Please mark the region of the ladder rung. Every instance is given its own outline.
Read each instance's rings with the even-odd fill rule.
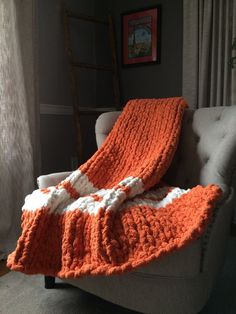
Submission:
[[[107,21],[103,19],[91,16],[89,16],[82,14],[74,13],[70,11],[66,10],[66,13],[69,18],[73,18],[78,19],[85,20],[97,23],[99,23],[103,24],[108,25],[108,21]]]
[[[85,107],[80,107],[78,108],[79,112],[92,112],[96,113],[109,112],[116,111],[118,110],[116,106],[114,104],[114,107],[91,107],[93,106],[87,107],[89,106]]]
[[[99,70],[109,71],[113,71],[113,70],[112,66],[106,65],[99,65],[86,63],[80,62],[76,62],[72,61],[71,64],[73,66],[79,67],[92,69]]]

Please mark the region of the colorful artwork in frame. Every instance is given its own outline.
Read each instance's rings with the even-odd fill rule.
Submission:
[[[122,64],[125,66],[141,64],[156,63],[160,63],[161,35],[161,7],[159,4],[158,6],[152,7],[130,12],[123,13],[121,16],[122,30]]]

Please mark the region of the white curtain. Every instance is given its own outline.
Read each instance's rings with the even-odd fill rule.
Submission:
[[[34,18],[34,1],[22,0],[0,0],[0,259],[5,258],[9,252],[13,250],[20,232],[20,225],[21,209],[25,196],[34,189],[34,185],[35,177],[38,173],[39,162],[38,161],[38,142],[37,138],[38,130],[38,113],[36,97],[34,49],[34,38],[33,34]]]
[[[236,105],[236,69],[231,69],[229,62],[232,55],[232,48],[233,39],[236,35],[236,0],[183,0],[184,9],[183,60],[183,94],[192,108],[206,107],[228,105]]]

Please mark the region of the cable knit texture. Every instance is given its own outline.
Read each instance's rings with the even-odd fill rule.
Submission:
[[[220,188],[214,185],[204,187],[200,186],[187,190],[167,186],[160,182],[170,164],[176,149],[180,133],[182,116],[186,107],[185,101],[181,98],[168,98],[166,99],[146,99],[129,101],[103,145],[90,159],[57,186],[37,190],[27,197],[23,207],[22,222],[22,234],[18,241],[16,249],[8,258],[8,265],[12,270],[21,271],[28,274],[40,273],[65,278],[79,277],[83,275],[113,274],[136,268],[184,246],[201,235],[210,219],[215,203],[221,194]]]

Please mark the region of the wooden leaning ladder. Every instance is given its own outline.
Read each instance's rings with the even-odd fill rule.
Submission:
[[[120,87],[118,73],[118,68],[116,50],[115,37],[113,21],[111,16],[109,15],[107,20],[105,20],[95,17],[74,13],[64,8],[62,12],[63,18],[64,31],[65,39],[65,45],[66,51],[69,61],[70,82],[72,95],[73,99],[73,107],[75,124],[76,136],[76,141],[78,160],[81,163],[83,154],[82,145],[82,140],[80,122],[80,116],[82,112],[80,109],[79,100],[79,93],[77,87],[77,83],[76,68],[83,68],[91,70],[111,71],[112,75],[112,83],[114,98],[114,106],[117,110],[120,106]],[[76,59],[73,54],[71,37],[69,23],[69,19],[77,19],[91,22],[96,23],[108,25],[110,46],[111,47],[112,63],[111,65],[97,64],[93,64],[76,61]],[[95,112],[91,110],[90,113]],[[87,112],[90,110],[88,108]]]

